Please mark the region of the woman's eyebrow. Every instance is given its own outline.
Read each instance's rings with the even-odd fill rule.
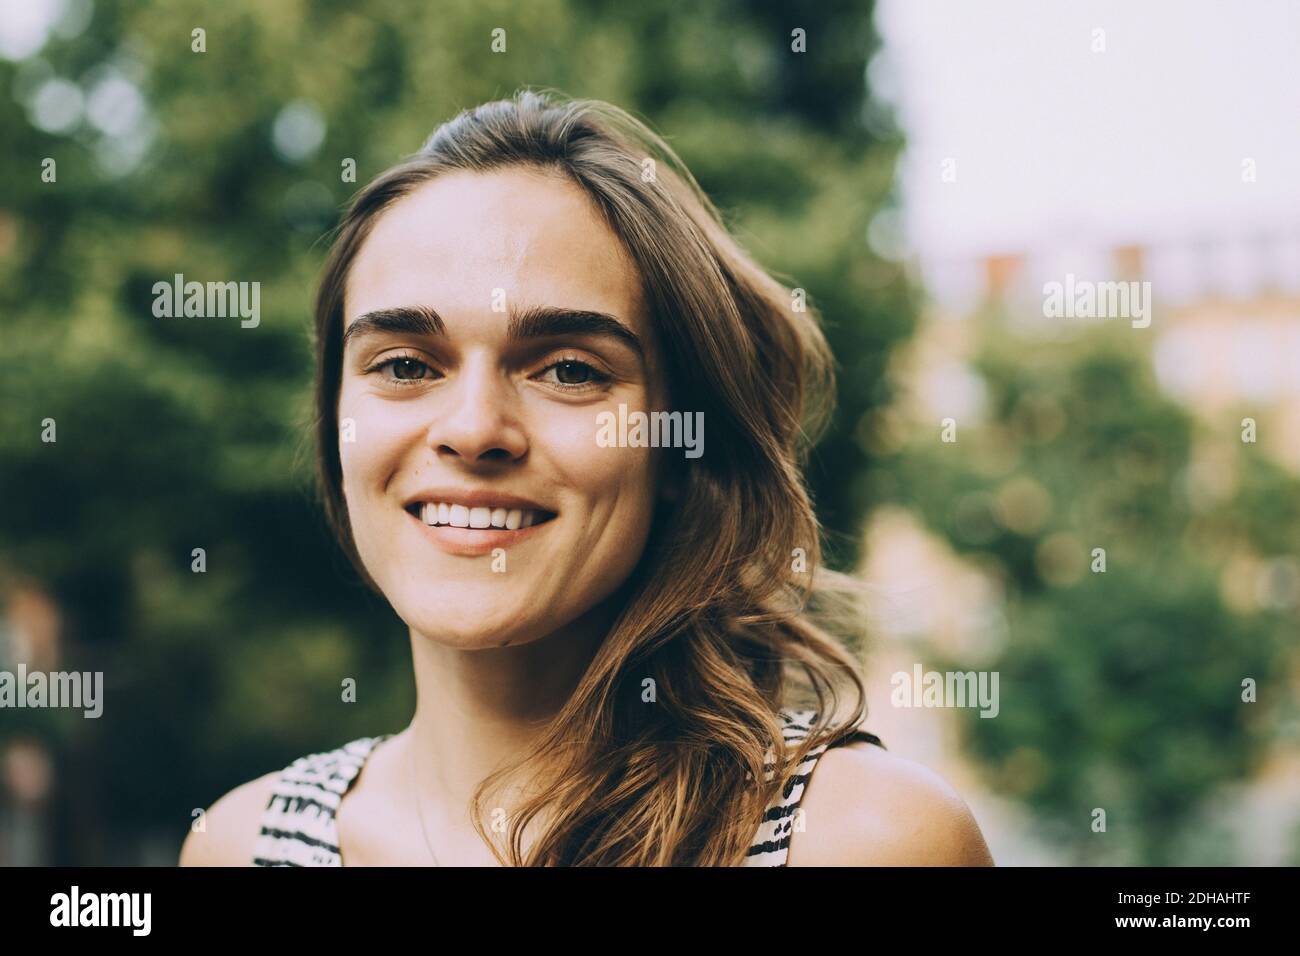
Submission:
[[[511,311],[506,335],[511,341],[571,334],[607,336],[617,339],[636,352],[639,358],[645,359],[644,349],[638,336],[624,324],[606,313],[553,307],[531,307],[520,312]],[[426,306],[382,309],[364,313],[349,324],[344,333],[342,345],[345,350],[350,342],[370,334],[403,334],[441,336],[446,334],[445,324],[436,311]]]
[[[532,307],[520,312],[511,312],[508,325],[507,334],[510,341],[570,334],[608,336],[621,341],[635,352],[644,361],[645,355],[639,337],[629,328],[611,315],[592,311],[550,307]]]
[[[342,346],[345,351],[350,342],[369,335],[384,334],[405,334],[439,336],[445,335],[445,324],[436,311],[427,307],[398,307],[372,311],[364,313],[351,322],[344,331]]]

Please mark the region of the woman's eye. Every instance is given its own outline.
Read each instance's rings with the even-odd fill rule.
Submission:
[[[382,362],[373,367],[370,371],[380,371],[390,373],[384,377],[400,381],[418,381],[428,377],[424,373],[433,371],[427,364],[417,359],[409,357],[395,357]]]
[[[575,390],[601,383],[608,380],[608,376],[602,374],[594,367],[587,363],[575,360],[564,360],[552,364],[542,371],[545,374],[554,372],[554,379],[549,380],[563,388]]]
[[[559,390],[584,391],[598,386],[610,380],[610,376],[603,373],[589,363],[574,359],[567,359],[550,364],[541,372],[542,380]],[[436,370],[421,360],[408,356],[396,356],[382,361],[367,369],[367,373],[380,373],[384,381],[391,383],[410,384],[431,379],[437,376]]]

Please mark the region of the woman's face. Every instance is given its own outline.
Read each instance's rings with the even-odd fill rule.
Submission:
[[[662,408],[656,351],[634,264],[580,187],[560,175],[516,168],[486,173],[456,172],[437,176],[380,214],[352,265],[343,307],[345,336],[338,411],[344,492],[355,544],[366,569],[404,621],[418,633],[455,647],[476,648],[528,643],[553,633],[594,608],[624,583],[644,551],[657,493],[655,448],[602,446],[598,441],[598,413]]]

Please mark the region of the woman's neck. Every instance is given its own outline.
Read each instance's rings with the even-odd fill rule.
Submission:
[[[407,736],[415,753],[416,783],[428,826],[470,827],[471,800],[480,783],[495,770],[513,764],[530,752],[540,734],[573,694],[608,630],[609,615],[595,612],[550,635],[523,645],[471,649],[453,648],[412,631],[411,642],[418,703]],[[508,780],[500,793],[506,796],[535,781]],[[491,818],[482,823],[490,830]]]

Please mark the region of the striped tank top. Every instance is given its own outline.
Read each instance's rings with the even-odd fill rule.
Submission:
[[[308,755],[294,761],[278,776],[263,815],[252,862],[258,866],[342,866],[335,812],[375,747],[392,734],[359,738],[332,751]],[[785,866],[796,816],[808,781],[819,757],[832,745],[824,744],[810,750],[783,788],[768,805],[742,866]],[[817,711],[782,709],[778,713],[786,745],[796,744],[809,734]],[[879,738],[860,729],[834,743],[834,747],[860,740],[884,747]],[[775,772],[774,751],[769,747],[765,764],[765,779],[770,782]]]

